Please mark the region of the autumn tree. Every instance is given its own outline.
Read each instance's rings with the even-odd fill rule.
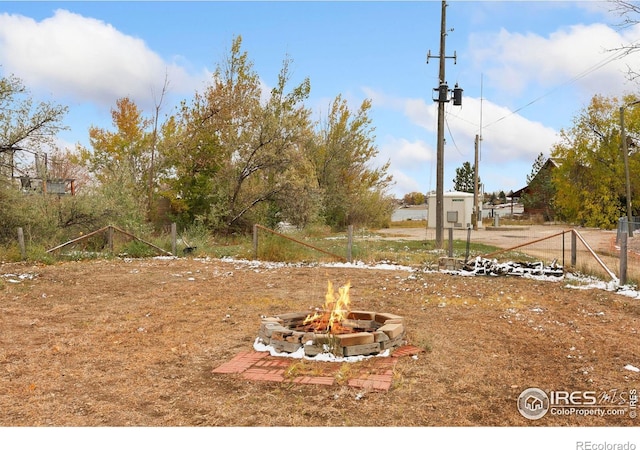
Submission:
[[[388,174],[389,162],[379,167],[373,165],[374,159],[379,154],[375,144],[369,111],[371,107],[371,101],[367,99],[361,105],[357,111],[352,111],[342,97],[338,95],[331,104],[326,122],[317,135],[316,144],[309,149],[309,157],[315,168],[318,186],[321,191],[322,201],[322,213],[326,224],[339,229],[351,224],[382,225],[389,220],[393,209],[392,200],[386,193],[392,182],[392,177]]]
[[[354,114],[340,96],[334,100],[324,127],[311,122],[310,111],[304,104],[310,92],[309,79],[291,87],[291,59],[284,60],[274,87],[267,93],[246,52],[241,49],[242,40],[239,36],[233,42],[228,56],[215,70],[210,84],[189,102],[183,102],[179,114],[165,124],[160,149],[169,170],[164,181],[164,195],[171,201],[172,209],[182,224],[201,223],[211,230],[224,231],[247,230],[255,223],[273,225],[283,220],[301,226],[318,220],[340,228],[351,223],[381,223],[391,218],[392,200],[385,194],[392,178],[387,174],[388,163],[379,168],[371,167],[378,152],[373,142],[371,122],[368,116],[371,102],[366,100]]]
[[[454,183],[454,190],[460,192],[475,193],[475,165],[472,166],[469,162],[464,162],[462,167],[456,168],[456,176],[453,181]],[[480,180],[478,177],[478,185],[480,184]]]
[[[550,160],[541,152],[537,157],[533,164],[531,172],[527,177],[527,188],[522,197],[522,202],[526,210],[531,210],[542,211],[545,220],[551,220],[554,216],[554,206],[556,190],[552,180],[552,172],[549,168]]]
[[[115,108],[111,111],[113,131],[95,127],[89,128],[89,141],[91,148],[78,147],[79,160],[97,180],[100,190],[110,201],[116,201],[113,205],[114,216],[127,216],[135,222],[142,223],[147,215],[148,203],[148,190],[152,143],[151,122],[131,99],[125,97],[117,100]]]
[[[284,61],[275,86],[266,96],[260,79],[246,53],[241,48],[242,39],[238,37],[234,40],[229,56],[216,69],[212,82],[203,93],[197,93],[191,103],[183,103],[172,148],[167,148],[167,157],[174,170],[175,177],[167,180],[174,209],[181,212],[183,221],[197,220],[216,230],[246,229],[255,222],[273,222],[288,208],[290,214],[293,201],[301,201],[308,181],[302,174],[307,171],[301,149],[310,138],[310,111],[302,105],[311,90],[308,78],[290,90],[290,60]]]
[[[419,192],[410,192],[412,193],[405,194],[403,197],[403,203],[407,205],[421,205],[425,203],[426,202],[426,198],[424,194]]]
[[[553,171],[552,179],[556,189],[555,204],[560,214],[568,221],[586,226],[609,228],[615,227],[620,217],[625,214],[625,180],[623,159],[621,155],[619,113],[620,100],[596,95],[574,120],[573,128],[561,131],[560,140],[553,148],[551,156],[561,161],[559,167]],[[640,111],[628,109],[625,116],[626,127],[629,137],[640,135]],[[629,160],[631,173],[639,173],[640,160],[632,145]],[[632,185],[632,192],[638,192],[638,180],[635,176]],[[630,102],[632,98],[624,98],[622,104]]]

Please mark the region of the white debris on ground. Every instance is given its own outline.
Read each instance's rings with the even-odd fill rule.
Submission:
[[[492,276],[506,275],[519,276],[544,281],[556,282],[565,281],[565,288],[576,289],[598,289],[613,292],[631,298],[640,299],[640,293],[635,286],[628,285],[620,286],[616,281],[606,281],[577,274],[563,273],[563,268],[555,263],[546,266],[542,263],[517,263],[511,262],[499,263],[495,260],[490,260],[478,258],[467,263],[463,270],[437,270],[426,268],[420,268],[396,264],[392,262],[382,262],[374,264],[369,264],[359,261],[348,263],[294,263],[262,261],[225,257],[220,259],[207,257],[205,258],[193,258],[194,261],[209,263],[217,261],[234,265],[236,269],[248,268],[256,271],[273,270],[282,268],[311,267],[326,267],[350,269],[383,270],[416,273],[442,272],[454,275],[467,276],[487,275]],[[30,272],[22,274],[0,274],[8,283],[18,283],[36,278],[39,274]],[[181,259],[173,256],[158,256],[151,258],[156,260]],[[230,271],[227,275],[234,275]]]
[[[19,283],[26,280],[31,280],[37,277],[37,274],[31,273],[17,274],[10,273],[6,274],[0,274],[0,277],[5,278],[8,283]]]
[[[605,281],[592,277],[579,274],[565,273],[562,266],[557,265],[555,261],[551,264],[545,266],[542,262],[532,263],[517,263],[513,262],[499,263],[494,260],[487,260],[480,258],[479,263],[467,263],[472,269],[460,270],[437,270],[426,268],[420,268],[385,262],[373,264],[367,264],[361,261],[357,261],[350,263],[296,263],[274,262],[231,258],[226,257],[219,260],[228,263],[235,264],[237,269],[248,267],[257,271],[291,267],[324,267],[354,269],[383,270],[409,272],[413,274],[418,273],[435,273],[439,272],[462,276],[473,276],[480,275],[499,276],[497,274],[519,276],[541,281],[558,282],[566,282],[564,287],[572,289],[598,289],[612,292],[632,298],[640,299],[640,293],[635,286],[628,285],[620,286],[616,281]],[[204,258],[202,262],[212,262],[211,258]],[[485,273],[474,269],[484,267]]]
[[[413,267],[395,264],[387,262],[382,262],[371,265],[360,261],[356,261],[349,263],[342,262],[328,263],[297,263],[275,262],[240,259],[225,257],[220,260],[222,261],[250,267],[250,268],[275,269],[287,267],[322,267],[343,268],[364,269],[381,270],[404,271],[412,272],[417,270]],[[208,257],[205,261],[211,261]]]
[[[286,357],[297,359],[304,359],[313,361],[330,362],[356,362],[375,357],[386,357],[390,356],[390,351],[388,349],[378,354],[372,355],[362,355],[343,357],[332,354],[327,347],[326,352],[324,352],[314,356],[307,356],[304,352],[304,347],[300,347],[297,351],[289,353],[287,352],[278,352],[273,346],[264,344],[262,340],[258,337],[254,342],[253,349],[259,352],[269,352],[271,356]]]
[[[563,267],[559,265],[554,261],[549,265],[545,265],[541,262],[522,262],[518,263],[513,261],[502,263],[498,263],[496,259],[491,260],[486,258],[477,257],[465,263],[462,271],[475,275],[503,276],[507,275],[514,276],[519,276],[530,275],[528,276],[562,277],[564,273]]]

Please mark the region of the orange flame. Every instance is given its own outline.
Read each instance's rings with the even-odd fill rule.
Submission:
[[[350,282],[338,289],[338,293],[334,293],[333,284],[329,280],[327,292],[325,296],[325,302],[322,311],[307,316],[303,323],[305,325],[310,324],[310,328],[314,331],[325,331],[335,334],[341,331],[341,322],[345,319],[350,310],[350,300],[349,296]]]

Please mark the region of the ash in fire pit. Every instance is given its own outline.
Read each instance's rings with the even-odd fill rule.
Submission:
[[[393,314],[368,311],[349,311],[349,283],[338,290],[335,294],[330,281],[323,308],[313,313],[303,312],[286,313],[262,319],[259,334],[256,342],[272,347],[278,353],[296,353],[302,349],[306,357],[314,357],[326,353],[341,357],[376,355],[385,353],[389,354],[396,348],[404,344],[405,328],[404,318]]]

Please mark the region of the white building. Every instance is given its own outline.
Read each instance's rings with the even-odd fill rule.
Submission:
[[[448,228],[465,229],[473,227],[472,214],[474,211],[474,193],[452,191],[443,193],[443,200],[444,228]],[[428,207],[427,228],[436,228],[436,194],[430,194],[427,199]],[[482,208],[480,205],[480,216],[478,219],[478,227],[482,228]]]

